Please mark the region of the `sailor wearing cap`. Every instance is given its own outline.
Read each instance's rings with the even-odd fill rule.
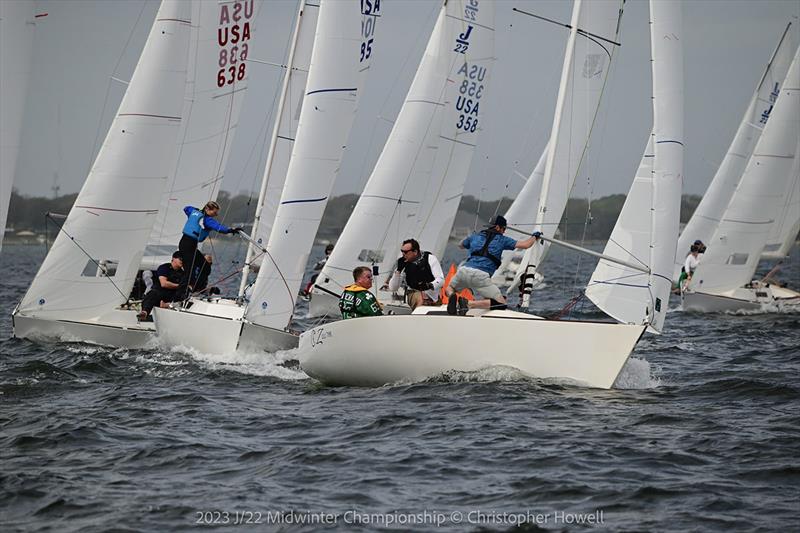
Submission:
[[[491,309],[506,309],[506,301],[500,290],[490,279],[501,263],[501,255],[504,250],[525,249],[530,248],[538,239],[538,233],[525,240],[518,241],[504,235],[507,227],[507,221],[503,216],[499,215],[492,219],[486,229],[472,234],[460,243],[460,247],[468,250],[469,256],[459,267],[446,290],[448,298],[448,313],[452,315],[459,314],[464,315],[470,308]],[[480,298],[469,302],[456,296],[456,293],[466,288],[470,289]]]

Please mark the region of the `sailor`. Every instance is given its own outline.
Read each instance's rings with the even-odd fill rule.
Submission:
[[[319,273],[325,265],[333,250],[334,246],[331,242],[324,249],[325,256],[313,265],[313,269],[314,273],[305,287],[301,292],[301,296],[310,298],[311,292],[318,277]]]
[[[178,299],[178,290],[180,282],[183,276],[183,257],[180,251],[177,251],[172,254],[171,262],[160,265],[155,272],[154,278],[156,281],[152,289],[145,296],[142,302],[142,308],[138,317],[140,321],[151,321],[150,313],[156,305],[162,306]]]
[[[465,314],[470,308],[489,309],[506,309],[506,301],[500,290],[490,279],[501,263],[501,255],[504,250],[525,249],[530,248],[539,239],[540,233],[536,232],[530,238],[518,241],[504,235],[507,225],[506,219],[499,215],[492,219],[486,229],[472,234],[460,243],[460,247],[469,250],[469,256],[459,267],[446,290],[448,301],[447,312],[452,315]],[[466,288],[468,288],[484,299],[470,301],[459,299],[456,293]]]
[[[360,317],[379,316],[383,314],[379,303],[375,297],[369,290],[372,286],[373,282],[373,275],[371,269],[365,266],[358,266],[353,271],[353,276],[355,283],[346,287],[345,288],[340,298],[339,305],[343,319],[347,319]]]
[[[440,291],[444,283],[444,275],[439,260],[429,251],[421,251],[419,243],[414,239],[403,240],[400,251],[402,255],[397,261],[397,266],[391,278],[384,287],[389,290],[397,291],[403,284],[406,288],[406,302],[410,307],[412,311],[421,305],[434,306],[441,305]]]
[[[197,249],[199,243],[204,241],[212,230],[223,234],[239,233],[242,228],[230,228],[213,219],[219,214],[220,207],[215,201],[208,201],[202,210],[191,206],[184,207],[184,211],[187,217],[182,236],[178,247],[186,262],[186,267],[180,284],[179,292],[184,299],[188,294],[191,276],[196,266],[203,266],[205,259]]]
[[[700,242],[700,245],[694,244],[690,247],[690,252],[687,256],[678,281],[678,285],[681,291],[685,290],[691,280],[694,273],[699,263],[699,255],[705,248],[701,241],[694,241],[696,242]]]

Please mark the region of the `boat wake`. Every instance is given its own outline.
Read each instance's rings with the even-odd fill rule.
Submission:
[[[297,359],[294,349],[271,353],[263,352],[253,353],[238,351],[227,354],[207,354],[190,347],[180,346],[170,349],[170,352],[187,355],[193,360],[212,370],[230,371],[250,375],[264,377],[272,377],[284,380],[299,380],[308,379],[307,375],[293,364]]]

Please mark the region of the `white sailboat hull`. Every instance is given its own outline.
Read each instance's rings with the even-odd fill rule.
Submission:
[[[682,307],[684,311],[708,313],[729,313],[764,310],[800,310],[800,293],[783,287],[766,286],[753,288],[740,288],[730,291],[718,293],[711,293],[695,291],[685,291],[682,295]]]
[[[23,315],[16,312],[12,314],[13,328],[14,337],[38,341],[83,342],[107,346],[130,348],[143,347],[152,341],[155,336],[155,329],[152,323],[138,323],[135,311],[117,310],[102,318],[95,321],[84,320],[79,321],[44,319]]]
[[[300,336],[298,356],[301,366],[306,373],[328,385],[377,386],[400,381],[417,381],[436,376],[448,371],[474,371],[493,366],[510,366],[536,378],[564,378],[593,387],[610,389],[646,326],[595,322],[550,321],[532,315],[510,311],[492,311],[480,316],[450,316],[438,310],[433,313],[391,317],[373,317],[338,321],[311,329]]]
[[[202,300],[193,300],[191,308],[186,309],[182,308],[153,309],[153,316],[157,331],[158,342],[164,347],[190,347],[204,354],[227,354],[242,349],[270,352],[297,347],[298,336],[284,331],[251,324],[243,319],[244,307],[231,300],[215,299],[210,301]]]

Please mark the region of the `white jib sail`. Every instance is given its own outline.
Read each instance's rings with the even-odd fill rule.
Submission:
[[[192,1],[192,22],[187,79],[181,126],[178,136],[176,165],[167,182],[145,254],[145,262],[154,267],[167,260],[177,248],[186,218],[182,208],[189,205],[201,208],[208,201],[216,198],[222,180],[227,159],[231,149],[241,107],[247,89],[248,71],[252,66],[247,63],[252,36],[255,32],[254,23],[256,4],[254,0],[241,0],[233,2]]]
[[[21,314],[48,319],[86,320],[96,318],[125,302],[131,290],[147,240],[150,235],[167,178],[174,164],[176,140],[181,121],[190,31],[190,4],[179,0],[163,0],[123,100],[90,172],[60,232],[18,308]]]
[[[690,284],[690,290],[719,293],[742,287],[751,281],[761,254],[776,218],[782,212],[787,181],[798,177],[791,175],[800,137],[800,49],[798,49],[763,132],[731,201],[714,235],[707,244],[708,249],[702,256]]]
[[[34,2],[27,0],[0,0],[0,249],[6,226],[10,196],[12,191],[19,149],[31,62],[34,28]]]
[[[787,256],[800,231],[800,157],[796,156],[794,162],[787,185],[787,189],[784,194],[785,203],[781,214],[773,225],[766,245],[761,255],[761,259],[779,259]],[[800,154],[800,146],[797,147],[796,154]]]
[[[259,325],[282,329],[289,324],[311,247],[335,179],[354,118],[360,87],[371,60],[374,46],[375,30],[380,14],[376,4],[354,0],[334,0],[321,3],[306,92],[285,185],[267,246],[268,256],[263,260],[246,313],[246,318]]]
[[[686,257],[693,242],[698,239],[707,244],[713,235],[722,216],[730,201],[763,130],[779,92],[780,86],[786,76],[792,57],[792,48],[789,36],[790,24],[784,31],[774,52],[751,99],[736,133],[724,158],[702,199],[681,234],[678,243],[673,271],[673,279],[677,280]]]
[[[535,229],[542,232],[547,237],[553,237],[560,222],[576,178],[585,162],[587,148],[607,78],[609,67],[617,46],[619,31],[619,23],[622,13],[622,2],[614,0],[595,0],[587,2],[576,0],[573,9],[570,34],[567,44],[551,134],[547,161],[538,204]],[[522,275],[535,273],[527,266],[538,267],[550,246],[536,246],[527,249],[510,291],[518,285]]]
[[[267,243],[278,207],[285,182],[298,125],[305,91],[319,12],[319,4],[308,3],[303,0],[300,4],[292,45],[287,61],[281,93],[277,108],[277,117],[271,139],[251,236],[262,247]],[[244,291],[251,264],[259,266],[264,256],[249,245],[240,288],[240,296]]]
[[[456,213],[480,128],[481,103],[487,90],[490,67],[494,59],[494,13],[492,2],[473,0],[450,0],[441,10],[413,81],[390,135],[363,192],[317,282],[318,290],[338,295],[344,287],[352,283],[352,269],[360,265],[378,265],[381,277],[393,270],[398,256],[400,243],[407,238],[415,237],[423,248],[441,256]]]
[[[671,277],[678,231],[683,172],[683,40],[681,4],[667,0],[650,0],[654,127],[653,134],[628,197],[604,253],[626,261],[649,267],[650,275],[643,275],[604,260],[600,261],[587,287],[586,294],[599,308],[622,323],[648,323],[650,332],[658,332],[662,330],[672,284]],[[652,178],[646,179],[648,154],[652,154]]]

